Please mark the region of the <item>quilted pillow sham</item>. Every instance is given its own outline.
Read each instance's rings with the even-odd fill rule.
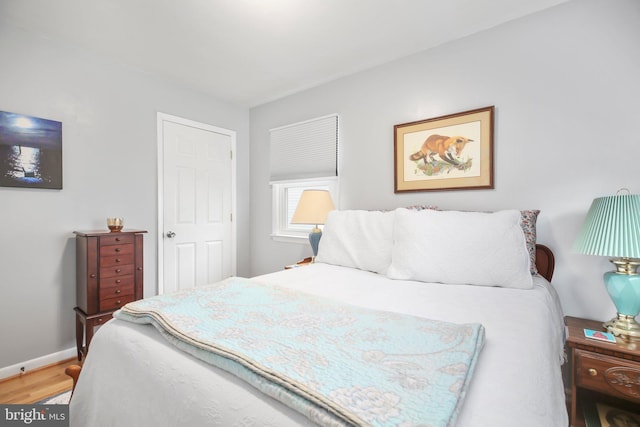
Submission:
[[[540,210],[521,210],[520,212],[521,216],[520,225],[524,233],[528,252],[530,259],[530,270],[531,274],[537,274],[536,257],[537,229],[536,223]],[[484,213],[491,213],[491,211],[484,211]],[[475,212],[473,211],[464,211],[467,212]]]
[[[394,215],[392,261],[387,271],[387,276],[394,279],[487,286],[496,286],[521,289],[530,289],[533,284],[530,268],[530,259],[523,230],[520,225],[521,213],[516,210],[499,211],[492,213],[430,210],[416,211],[397,209]]]

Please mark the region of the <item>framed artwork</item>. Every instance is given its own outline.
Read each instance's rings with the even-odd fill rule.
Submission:
[[[494,106],[483,108],[394,126],[394,192],[457,190],[486,189],[493,189],[493,126]]]
[[[13,113],[0,111],[0,186],[11,187],[62,189],[62,122]]]

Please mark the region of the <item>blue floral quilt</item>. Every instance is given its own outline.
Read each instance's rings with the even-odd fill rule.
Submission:
[[[130,303],[114,314],[116,318],[133,322],[152,324],[170,341],[191,355],[236,375],[268,395],[300,412],[316,423],[327,426],[452,426],[460,409],[484,340],[484,327],[479,324],[454,324],[394,313],[360,308],[281,287],[262,285],[239,278],[232,278],[215,284],[187,291],[153,297]]]

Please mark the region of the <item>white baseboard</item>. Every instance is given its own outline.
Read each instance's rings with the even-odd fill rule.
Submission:
[[[77,349],[74,347],[68,349],[33,359],[9,366],[0,368],[0,380],[9,377],[38,368],[51,364],[75,357],[77,356]],[[20,370],[24,367],[24,371]]]

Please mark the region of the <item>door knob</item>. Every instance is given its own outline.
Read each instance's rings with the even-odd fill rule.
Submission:
[[[171,231],[170,231],[166,233],[166,236],[169,238],[174,238],[176,234],[175,232]]]

